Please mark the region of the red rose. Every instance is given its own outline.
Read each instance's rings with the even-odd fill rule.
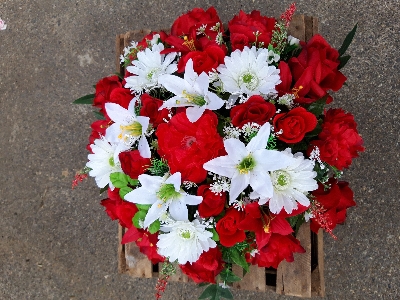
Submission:
[[[163,101],[159,99],[152,97],[148,94],[144,94],[141,96],[141,100],[142,106],[140,110],[140,115],[142,116],[146,116],[150,118],[150,122],[153,126],[155,129],[161,123],[165,123],[164,119],[168,119],[168,115],[169,113],[167,109],[157,110],[162,106],[163,102]]]
[[[109,121],[107,120],[100,120],[93,122],[91,125],[92,131],[89,137],[89,143],[86,148],[88,151],[92,152],[92,150],[90,146],[94,143],[95,140],[100,138],[105,135],[105,132],[107,128],[109,125]]]
[[[264,100],[264,98],[258,95],[253,95],[244,103],[236,106],[231,109],[230,115],[232,122],[234,126],[242,128],[246,123],[253,122],[262,125],[269,121],[275,114],[276,110],[273,104]]]
[[[353,158],[358,157],[358,152],[364,151],[363,142],[357,130],[357,125],[352,114],[351,113],[347,113],[342,109],[329,109],[325,114],[324,122],[322,124],[322,131],[318,136],[318,140],[311,141],[308,153],[311,153],[315,146],[318,147],[320,154],[320,159],[325,162],[341,170],[350,166]]]
[[[215,40],[215,38],[218,33],[219,32],[211,29],[214,25],[215,27],[218,22],[223,32],[222,23],[214,7],[209,7],[206,12],[201,8],[196,8],[189,12],[181,16],[177,19],[174,22],[171,29],[171,35],[179,37],[184,36],[191,36],[195,35],[199,28],[206,24],[205,31],[205,35],[210,37],[211,40]]]
[[[202,47],[203,51],[192,51],[182,56],[178,63],[178,72],[183,73],[185,69],[186,64],[189,59],[192,59],[193,63],[193,68],[196,73],[201,74],[202,72],[209,73],[212,69],[216,69],[219,65],[224,63],[225,52],[220,46],[215,43],[208,43],[208,46]],[[203,39],[201,40],[209,42],[208,39]]]
[[[108,189],[108,198],[101,201],[101,205],[105,207],[107,213],[112,220],[118,219],[121,226],[128,228],[132,227],[132,219],[138,210],[135,204],[125,201],[119,197],[119,189],[115,188],[114,190]]]
[[[245,215],[244,212],[238,211],[234,208],[230,208],[227,212],[224,217],[219,220],[216,225],[216,230],[219,236],[221,244],[226,247],[231,247],[237,243],[244,241],[246,237],[244,230],[238,228],[239,224],[243,219]]]
[[[217,248],[211,248],[206,252],[202,253],[197,261],[193,263],[187,263],[184,265],[180,265],[181,270],[193,280],[194,282],[199,283],[204,282],[215,283],[215,277],[221,272],[223,268],[222,261],[222,255],[221,251]]]
[[[222,138],[217,131],[218,120],[216,115],[210,110],[206,110],[197,122],[192,123],[188,120],[185,112],[181,112],[172,117],[168,123],[163,123],[158,126],[156,133],[158,140],[158,151],[159,155],[167,160],[172,175],[176,172],[181,172],[182,176],[182,181],[191,181],[197,183],[203,182],[207,175],[207,171],[203,168],[203,164],[212,159],[225,154],[225,152]]]
[[[119,104],[122,107],[126,109],[128,108],[129,104],[134,97],[131,93],[129,89],[123,88],[114,88],[110,94],[109,100],[108,102]],[[103,105],[103,110],[104,108],[105,102]]]
[[[197,193],[198,196],[202,196],[203,200],[198,207],[199,215],[204,218],[207,218],[212,216],[216,216],[222,212],[224,208],[226,201],[226,193],[222,191],[220,196],[214,193],[209,189],[210,185],[207,185],[202,185],[198,188]]]
[[[120,152],[119,157],[121,163],[121,167],[124,173],[131,177],[133,179],[137,179],[139,175],[143,174],[151,164],[150,158],[143,158],[140,154],[138,150],[134,150],[132,151]]]
[[[324,220],[324,222],[331,231],[336,227],[337,224],[345,223],[344,222],[346,218],[347,208],[351,207],[356,205],[353,198],[353,194],[352,190],[348,186],[348,182],[342,181],[336,182],[338,181],[332,178],[327,183],[332,187],[328,190],[325,190],[323,186],[320,183],[318,189],[311,193],[322,206],[324,210],[323,214],[319,217]],[[311,221],[310,227],[316,234],[318,231],[318,229],[322,227],[320,223],[317,218],[312,218]]]
[[[96,85],[96,89],[95,96],[93,104],[95,106],[101,108],[101,112],[103,112],[105,103],[110,101],[110,96],[112,91],[116,88],[121,88],[122,86],[121,82],[119,80],[118,76],[115,75],[113,76],[106,77],[100,80]]]
[[[308,44],[302,43],[302,50],[298,57],[292,57],[288,62],[294,81],[296,82],[295,87],[300,88],[301,85],[301,93],[296,101],[299,103],[310,103],[323,97],[326,95],[328,90],[338,91],[346,80],[346,78],[338,69],[339,63],[339,54],[337,50],[331,47],[321,35],[315,35],[306,43]],[[333,98],[329,97],[327,103],[331,102]]]
[[[242,11],[229,22],[228,26],[231,37],[232,51],[237,50],[235,49],[243,50],[244,46],[250,46],[257,41],[257,43],[263,43],[266,48],[270,42],[272,36],[272,32],[275,26],[275,19],[266,17],[261,15],[259,11],[253,10],[251,14],[247,14]],[[259,36],[254,35],[257,31]],[[245,45],[246,39],[247,43]]]
[[[305,249],[300,245],[300,241],[295,238],[291,235],[283,235],[272,233],[267,245],[262,248],[254,257],[247,256],[247,260],[251,263],[260,267],[268,267],[278,268],[279,263],[285,259],[286,261],[290,262],[294,261],[293,253],[306,253]]]
[[[289,144],[299,143],[304,137],[306,133],[312,131],[316,127],[317,123],[317,119],[314,114],[310,113],[304,108],[300,107],[296,107],[288,112],[279,114],[274,117],[273,122],[275,132],[282,132],[276,135],[278,139]]]

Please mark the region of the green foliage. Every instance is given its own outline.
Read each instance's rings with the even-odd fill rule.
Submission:
[[[267,149],[270,150],[276,149],[277,144],[276,143],[277,139],[275,135],[270,134],[269,139],[268,137]]]
[[[338,70],[339,70],[344,67],[347,63],[348,61],[351,57],[350,55],[347,55],[339,57],[340,65],[339,63]]]
[[[249,265],[246,260],[245,257],[245,252],[244,250],[250,246],[245,242],[236,245],[230,248],[222,248],[223,259],[226,263],[230,263],[230,264],[234,263],[238,265],[244,269],[247,273],[249,270]]]
[[[139,182],[137,179],[133,179],[131,178],[127,175],[123,173],[120,172],[110,173],[110,179],[113,185],[117,188],[122,188],[128,186],[128,185],[135,186],[139,184]]]
[[[169,167],[166,160],[162,159],[164,158],[158,159],[156,158],[151,160],[151,164],[149,168],[147,169],[152,175],[157,176],[162,176],[169,172]]]
[[[328,97],[328,95],[325,95],[325,96],[318,100],[310,104],[307,108],[308,111],[312,113],[318,118],[322,115],[324,110],[324,106],[326,105],[326,101]]]
[[[158,219],[156,220],[149,226],[148,231],[152,234],[153,234],[159,231],[160,229],[160,222]]]
[[[134,216],[132,219],[133,225],[137,228],[141,228],[143,227],[139,224],[142,224],[145,218],[146,214],[146,212],[145,211],[141,211],[139,210]]]
[[[353,28],[347,35],[342,45],[338,51],[339,52],[339,56],[343,56],[343,55],[346,51],[350,45],[353,39],[357,29],[357,25],[359,24],[356,24]]]
[[[95,94],[89,94],[84,96],[80,98],[79,98],[72,103],[74,104],[93,104],[93,101],[95,97]]]
[[[215,241],[219,241],[219,236],[215,228],[213,226],[212,231],[212,235],[213,233],[212,239]]]
[[[212,284],[207,287],[203,292],[198,299],[202,299],[219,300],[222,298],[229,299],[233,299],[233,296],[231,292],[228,288],[224,288],[219,285],[215,284]]]
[[[123,200],[125,196],[125,195],[132,191],[133,189],[127,186],[120,188],[119,193],[120,196]]]
[[[108,183],[105,187],[100,189],[100,194],[101,194],[106,191],[107,191],[109,187]]]
[[[241,278],[237,276],[229,269],[223,269],[219,275],[221,279],[221,281],[225,283],[229,283],[236,282],[241,280]]]
[[[105,119],[104,115],[97,111],[93,111],[94,115],[95,115],[96,119],[101,120],[105,120]]]
[[[304,214],[300,214],[295,216],[294,216],[287,219],[289,222],[295,233],[296,236],[300,227],[305,221]]]

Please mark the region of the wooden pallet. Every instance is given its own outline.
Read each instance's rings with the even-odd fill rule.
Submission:
[[[302,246],[307,250],[305,254],[294,253],[295,260],[291,264],[284,261],[279,265],[278,269],[266,268],[260,268],[256,266],[251,266],[250,271],[241,281],[234,284],[234,288],[262,292],[273,291],[279,294],[296,296],[300,297],[325,296],[324,269],[323,238],[323,232],[321,231],[317,234],[311,233],[308,222],[301,226],[297,236],[300,241]],[[119,272],[128,274],[134,277],[140,277],[147,278],[158,277],[159,266],[151,263],[144,254],[141,253],[135,243],[121,244],[122,237],[124,233],[124,229],[119,225],[118,266]],[[289,30],[289,34],[301,40],[309,40],[314,34],[318,33],[318,18],[301,15],[295,15],[291,23]],[[120,74],[124,74],[123,66],[120,65],[120,56],[123,52],[123,48],[129,45],[131,41],[139,41],[146,35],[152,31],[149,30],[136,30],[121,34],[116,36],[116,69]],[[191,280],[184,274],[178,268],[177,273],[169,280],[173,281],[188,282]],[[240,267],[235,266],[234,271],[237,275],[242,277],[242,271]]]

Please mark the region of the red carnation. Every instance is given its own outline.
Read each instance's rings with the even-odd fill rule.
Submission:
[[[167,109],[157,110],[162,106],[163,102],[163,101],[159,99],[152,97],[146,93],[141,96],[141,103],[142,105],[140,111],[140,115],[142,116],[146,116],[150,118],[150,122],[153,126],[155,129],[160,123],[165,123],[164,119],[168,119],[168,115],[169,113]]]
[[[225,154],[225,152],[222,138],[217,131],[218,120],[216,115],[212,111],[206,110],[197,122],[192,123],[188,120],[185,112],[181,112],[172,117],[170,121],[159,125],[156,132],[159,147],[158,152],[160,156],[167,159],[171,174],[181,171],[182,177],[182,181],[191,181],[197,183],[203,182],[207,175],[207,171],[203,168],[203,164],[212,159]]]
[[[323,211],[320,211],[320,214],[311,219],[310,229],[317,233],[319,228],[327,227],[326,230],[332,231],[336,226],[338,224],[344,223],[346,218],[347,208],[351,207],[356,205],[353,198],[353,192],[348,185],[348,182],[342,181],[338,181],[333,178],[331,178],[328,182],[331,188],[329,190],[325,190],[323,185],[319,183],[319,188],[311,193],[316,199],[316,201],[322,205]]]
[[[324,162],[335,167],[340,170],[347,168],[351,165],[352,159],[359,156],[358,153],[364,151],[363,142],[357,130],[357,125],[352,114],[351,113],[347,113],[342,109],[329,109],[325,114],[324,121],[322,125],[322,131],[318,136],[318,140],[312,141],[307,153],[310,153],[315,147],[318,147],[320,154],[320,159]]]
[[[263,43],[266,48],[271,40],[273,30],[275,26],[275,18],[269,18],[261,15],[259,11],[254,10],[249,14],[247,14],[242,11],[229,22],[229,30],[231,37],[232,51],[237,50],[235,49],[243,50],[244,46],[252,47],[250,46],[255,42],[259,43]],[[258,32],[258,36],[256,37],[256,32]]]
[[[262,97],[258,95],[253,95],[244,103],[236,106],[231,109],[230,115],[232,122],[234,126],[242,128],[246,123],[253,122],[262,125],[269,121],[275,114],[276,110],[275,107],[272,103],[268,102]]]
[[[125,201],[119,197],[119,189],[115,188],[114,190],[108,189],[108,198],[101,201],[101,205],[105,207],[107,213],[112,220],[118,219],[121,226],[128,228],[132,227],[132,219],[138,210],[135,204]]]
[[[208,184],[206,185],[202,185],[198,188],[197,193],[198,196],[202,196],[203,200],[200,204],[198,208],[199,214],[202,218],[207,218],[212,216],[216,216],[222,212],[224,208],[226,201],[226,193],[222,191],[220,195],[216,194],[209,189],[210,185]]]
[[[310,103],[323,97],[326,95],[328,90],[338,91],[346,80],[346,78],[338,69],[339,63],[339,54],[337,50],[331,47],[328,43],[322,36],[317,34],[310,39],[307,44],[302,42],[302,50],[298,57],[292,57],[288,62],[293,78],[296,83],[295,88],[300,89],[299,98],[295,99],[297,103]],[[329,97],[327,103],[331,102],[333,98]]]
[[[270,238],[267,245],[265,246],[253,257],[247,256],[248,263],[249,262],[260,267],[268,267],[278,268],[279,263],[285,259],[286,261],[290,262],[294,261],[293,253],[305,253],[305,249],[300,245],[300,241],[295,238],[291,235],[282,235],[273,233]]]
[[[218,221],[216,225],[216,230],[219,236],[221,244],[226,247],[231,247],[237,243],[244,241],[246,237],[244,230],[239,229],[239,224],[243,219],[245,215],[244,212],[239,211],[233,208],[226,211],[225,216]]]
[[[222,255],[221,251],[217,248],[211,248],[206,252],[202,253],[197,261],[193,263],[187,263],[184,265],[180,265],[181,270],[193,280],[194,282],[199,283],[203,282],[216,283],[215,280],[216,276],[220,273],[223,268],[222,261]]]
[[[109,125],[109,121],[107,120],[97,120],[91,124],[92,131],[89,137],[89,143],[86,148],[88,151],[92,152],[92,150],[90,146],[94,143],[95,140],[100,138],[105,135],[106,130]]]
[[[143,158],[138,150],[134,150],[132,151],[120,152],[119,157],[121,163],[121,167],[124,173],[131,177],[133,179],[137,179],[139,175],[143,174],[150,166],[151,163],[150,158]]]
[[[317,119],[314,114],[310,113],[304,108],[300,107],[296,107],[288,112],[279,114],[274,117],[273,122],[275,132],[281,132],[277,136],[278,139],[289,144],[299,143],[304,137],[306,133],[312,131],[316,127],[317,123]]]

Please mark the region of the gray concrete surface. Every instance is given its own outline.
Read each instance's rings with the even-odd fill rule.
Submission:
[[[98,79],[114,72],[114,36],[132,29],[169,27],[176,16],[196,6],[205,8],[214,4],[225,22],[242,8],[247,12],[257,8],[267,15],[279,16],[291,1],[220,1],[84,0],[80,1],[32,0],[1,0],[0,5],[0,16],[9,25],[6,31],[0,31],[0,269],[0,299],[153,299],[155,280],[134,279],[118,274],[116,260],[117,224],[110,221],[99,204],[100,197],[92,179],[87,181],[73,191],[71,181],[75,172],[84,166],[87,154],[85,148],[90,124],[94,119],[89,109],[72,105],[73,100],[92,91],[91,87]],[[349,52],[353,57],[343,72],[349,77],[348,86],[335,95],[335,106],[342,106],[354,114],[367,149],[345,175],[354,191],[358,206],[349,211],[347,224],[337,228],[338,242],[326,236],[325,246],[327,299],[400,299],[399,222],[399,75],[399,0],[393,0],[307,0],[297,1],[298,12],[319,17],[322,34],[337,48],[347,32],[358,22],[359,30]],[[163,299],[195,299],[201,292],[190,285],[171,283]],[[252,292],[234,292],[236,299],[295,299],[288,297]]]

